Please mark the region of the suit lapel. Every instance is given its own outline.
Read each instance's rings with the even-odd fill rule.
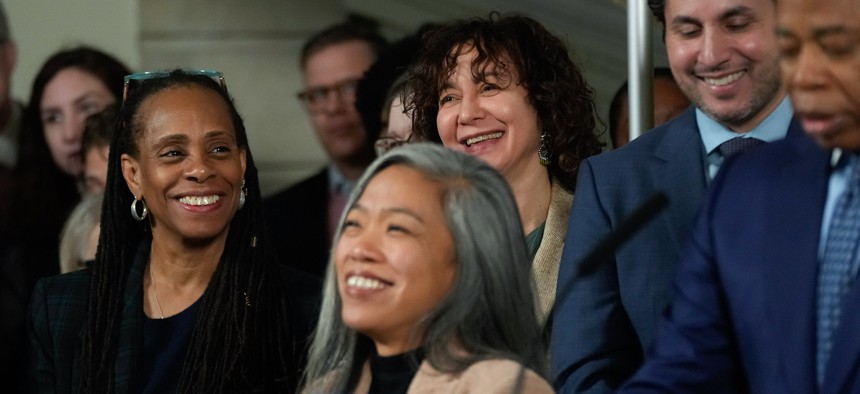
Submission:
[[[772,321],[773,332],[777,339],[774,343],[782,355],[783,378],[787,380],[785,387],[792,387],[798,392],[815,392],[815,312],[817,257],[823,208],[826,196],[829,170],[829,153],[822,151],[799,131],[790,129],[787,139],[791,139],[792,152],[784,154],[782,170],[770,180],[761,180],[768,183],[773,194],[768,197],[773,203],[764,215],[766,222],[763,245],[770,245],[762,253],[760,260],[769,280],[762,284],[768,289],[768,313]]]
[[[649,168],[657,190],[665,192],[670,201],[671,209],[667,210],[665,215],[661,215],[663,223],[670,228],[676,251],[680,254],[680,249],[689,233],[691,218],[695,217],[701,203],[706,185],[704,165],[704,151],[695,118],[695,112],[692,106],[680,116],[679,121],[673,122],[671,128],[662,141],[655,149],[652,162]]]

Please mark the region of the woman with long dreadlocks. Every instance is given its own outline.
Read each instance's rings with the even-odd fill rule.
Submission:
[[[92,269],[40,280],[31,302],[30,332],[35,355],[35,378],[38,390],[57,392],[292,392],[303,367],[304,343],[316,318],[319,282],[296,271],[288,271],[275,261],[263,230],[259,182],[242,120],[225,88],[223,77],[215,71],[174,71],[127,75],[119,128],[110,149],[108,177],[97,257]]]

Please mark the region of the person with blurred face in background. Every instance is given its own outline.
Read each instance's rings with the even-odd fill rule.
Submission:
[[[554,385],[561,392],[613,392],[638,369],[654,337],[662,311],[672,302],[671,285],[684,242],[689,235],[706,190],[722,165],[744,151],[801,131],[781,82],[776,33],[776,7],[773,0],[649,0],[649,5],[663,25],[669,65],[680,88],[693,104],[679,117],[640,136],[623,147],[586,160],[580,170],[560,272],[552,342]],[[584,261],[591,251],[640,206],[657,194],[668,197],[669,205],[654,219],[608,257],[598,261]]]
[[[11,78],[17,62],[17,46],[10,33],[8,19],[2,3],[0,3],[0,167],[7,169],[14,168],[17,159],[18,143],[23,105],[11,97]]]
[[[713,184],[681,260],[675,284],[676,300],[666,315],[645,365],[621,392],[713,392],[724,387],[726,392],[772,393],[860,393],[860,333],[860,294],[856,281],[860,257],[860,220],[860,79],[860,0],[777,0],[777,31],[783,82],[806,134],[792,135],[727,164]]]
[[[82,172],[81,141],[86,117],[118,101],[122,94],[123,76],[129,73],[128,68],[111,55],[91,47],[77,47],[58,51],[48,58],[38,71],[32,84],[30,99],[22,115],[16,162],[9,192],[12,193],[8,214],[0,218],[0,233],[6,240],[6,268],[0,277],[1,285],[9,295],[4,304],[14,306],[4,319],[16,328],[20,334],[7,336],[11,343],[9,347],[1,346],[20,360],[25,360],[16,349],[25,349],[25,328],[26,306],[36,280],[59,272],[59,239],[62,227],[69,214],[80,200],[79,178]]]
[[[357,84],[387,42],[372,28],[351,22],[346,22],[328,28],[312,36],[302,48],[301,61],[304,89],[297,95],[305,107],[319,141],[331,162],[320,172],[266,199],[265,205],[271,234],[276,243],[280,257],[284,263],[321,277],[325,270],[330,243],[345,202],[355,182],[374,157],[373,144],[364,128],[354,104]]]
[[[115,130],[117,112],[115,107],[110,107],[87,118],[83,135],[81,153],[82,151],[83,168],[80,180],[82,189],[84,194],[99,194],[103,192],[106,185],[109,151],[110,143]]]
[[[670,69],[663,67],[654,68],[653,87],[654,125],[658,126],[676,118],[690,105],[690,101],[675,81]],[[611,140],[614,148],[618,148],[629,143],[629,100],[628,83],[626,80],[617,91],[610,104],[609,119],[609,128]]]

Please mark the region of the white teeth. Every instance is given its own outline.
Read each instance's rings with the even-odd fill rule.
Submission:
[[[500,138],[503,134],[503,132],[497,132],[467,139],[464,143],[468,146],[481,142],[488,140]]]
[[[211,196],[186,196],[179,199],[179,201],[185,204],[197,206],[202,206],[214,204],[215,202],[219,201],[220,197],[221,196],[215,195]]]
[[[704,78],[705,82],[711,85],[716,86],[722,86],[728,84],[737,80],[743,75],[744,71],[740,71],[721,78]]]
[[[356,288],[365,289],[381,289],[386,286],[384,283],[378,280],[359,276],[349,276],[346,281],[347,286]]]

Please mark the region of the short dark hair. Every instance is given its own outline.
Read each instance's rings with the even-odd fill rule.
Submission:
[[[652,13],[664,27],[665,32],[665,0],[648,0],[648,5]]]
[[[117,109],[117,105],[111,105],[104,110],[87,117],[83,133],[81,153],[83,160],[86,161],[86,155],[91,149],[109,146],[116,127]]]
[[[409,66],[417,56],[422,46],[422,35],[436,25],[425,24],[414,33],[404,37],[389,46],[379,54],[376,62],[366,71],[357,88],[355,105],[370,140],[375,140],[379,135],[383,126],[380,116],[393,100],[393,93],[399,93],[405,90],[405,75]]]
[[[311,56],[324,49],[333,45],[351,41],[362,41],[367,43],[376,56],[386,47],[387,43],[384,37],[380,35],[376,26],[372,23],[363,19],[352,19],[329,27],[313,35],[303,46],[301,52],[300,65],[303,70],[308,60]]]
[[[615,93],[612,99],[609,110],[609,132],[613,147],[618,147],[616,132],[621,115],[622,108],[622,104],[628,100],[629,81],[625,80]],[[669,79],[674,82],[674,78],[670,68],[666,67],[656,67],[653,71],[654,80],[661,78]]]

